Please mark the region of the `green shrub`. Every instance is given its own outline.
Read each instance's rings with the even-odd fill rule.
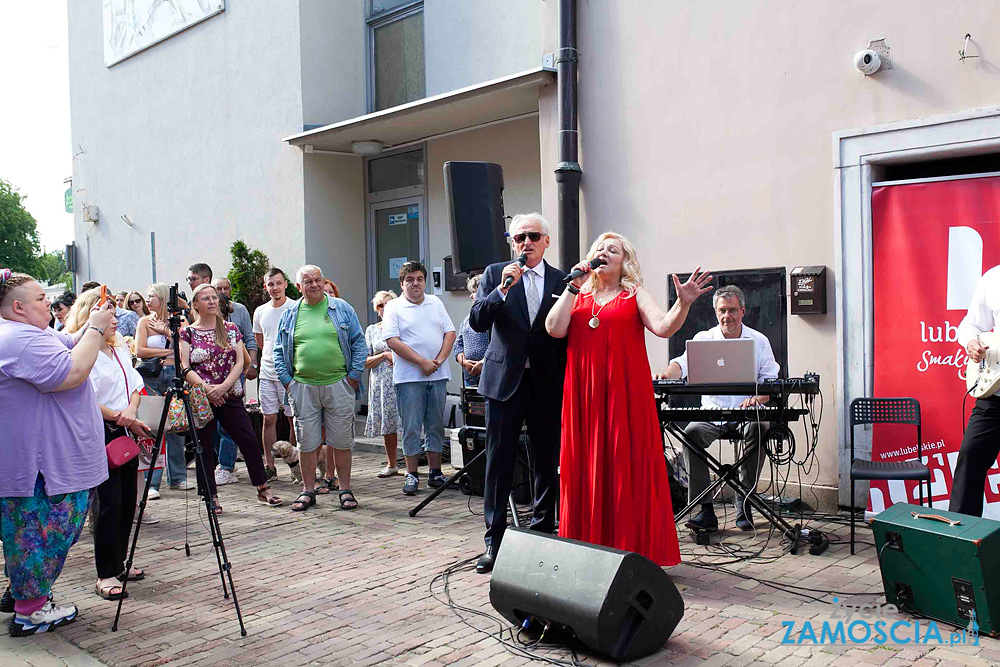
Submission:
[[[243,240],[236,240],[231,247],[232,267],[227,276],[232,286],[232,293],[233,299],[243,304],[252,314],[256,308],[269,300],[269,296],[264,288],[263,277],[271,267],[270,259],[261,250],[251,249]],[[289,298],[298,299],[301,295],[295,286],[294,279],[285,274],[288,281],[286,293]]]

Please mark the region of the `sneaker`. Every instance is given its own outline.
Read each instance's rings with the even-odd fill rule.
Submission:
[[[194,488],[194,485],[190,484],[186,479],[179,483],[172,483],[168,486],[170,490],[185,491]]]
[[[387,466],[378,473],[378,478],[386,478],[400,474],[398,468],[394,466]]]
[[[277,472],[275,467],[265,467],[266,479],[269,482],[273,480],[277,479]]]
[[[151,512],[148,508],[143,511],[143,525],[154,525],[160,523],[160,519],[156,517]],[[138,512],[136,512],[133,518],[133,523],[138,523]]]
[[[406,495],[415,495],[417,492],[419,484],[419,479],[417,475],[411,473],[407,473],[402,491]]]
[[[223,469],[221,467],[217,467],[215,471],[215,479],[217,486],[236,483],[240,480],[234,472]]]
[[[440,469],[433,470],[432,468],[429,472],[427,485],[433,488],[437,488],[443,486],[447,480]]]
[[[22,637],[47,632],[75,620],[78,613],[77,607],[73,605],[57,606],[50,599],[43,607],[29,615],[24,615],[17,613],[10,620],[8,626],[9,635],[13,637]]]
[[[160,495],[159,491],[155,488],[151,487],[148,493],[147,498],[149,500],[153,500],[160,499]]]

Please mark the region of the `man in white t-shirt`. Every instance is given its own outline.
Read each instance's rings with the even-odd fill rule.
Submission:
[[[402,295],[386,304],[383,317],[383,332],[387,345],[396,355],[393,372],[402,437],[402,445],[407,467],[403,494],[415,495],[419,485],[418,462],[421,450],[420,435],[423,427],[429,468],[428,485],[437,488],[445,483],[441,468],[441,457],[444,441],[444,413],[447,383],[450,379],[449,356],[456,337],[455,328],[439,297],[425,294],[427,270],[418,260],[403,263],[399,273]]]
[[[286,391],[278,379],[274,365],[273,352],[281,316],[286,309],[293,306],[295,302],[286,296],[287,281],[282,270],[278,268],[271,268],[262,280],[271,300],[255,309],[253,316],[253,332],[258,348],[262,351],[260,359],[259,384],[260,405],[263,418],[263,430],[262,437],[265,460],[265,469],[269,480],[276,477],[276,467],[271,447],[277,438],[276,429],[279,410],[284,413],[289,422],[291,444],[295,444],[294,430],[290,411],[285,400]]]

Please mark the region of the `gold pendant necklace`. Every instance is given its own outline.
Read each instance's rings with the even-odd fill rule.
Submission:
[[[592,311],[592,318],[587,322],[591,329],[595,329],[599,327],[601,322],[598,316],[603,309],[607,305],[617,296],[617,294],[602,305],[595,311],[597,304],[597,296],[596,292],[593,296]]]

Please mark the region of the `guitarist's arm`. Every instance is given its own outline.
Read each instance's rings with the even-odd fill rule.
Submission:
[[[992,309],[986,299],[988,279],[992,275],[992,270],[980,278],[974,293],[967,313],[958,327],[958,341],[966,349],[971,361],[977,362],[981,361],[988,347],[980,338],[980,334],[993,331],[997,323]]]

